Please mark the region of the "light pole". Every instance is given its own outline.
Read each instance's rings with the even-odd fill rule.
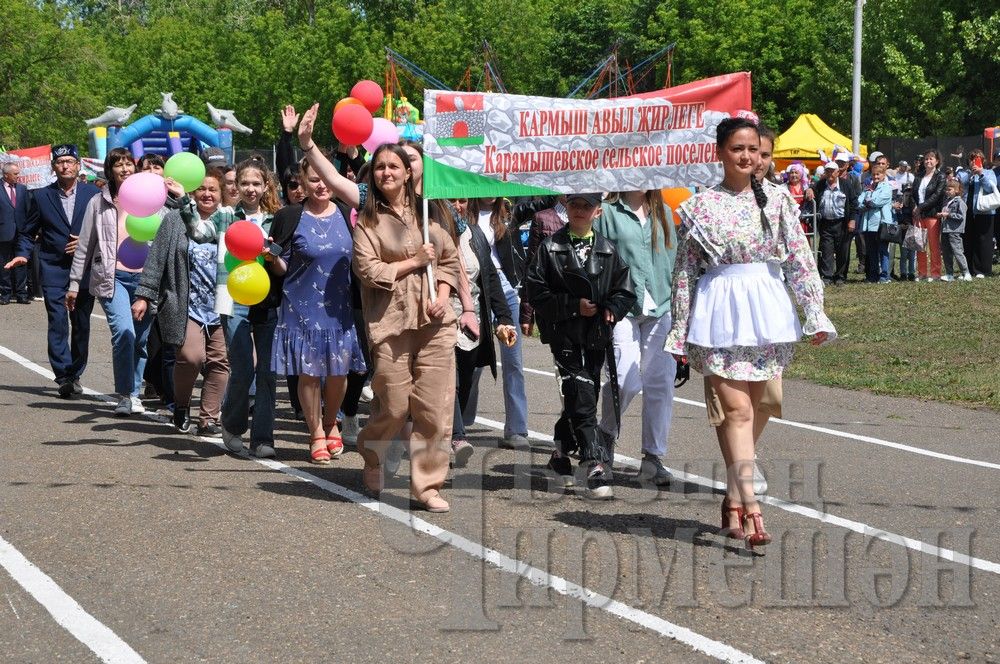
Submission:
[[[852,90],[852,153],[859,156],[860,142],[861,98],[861,72],[862,22],[863,8],[865,0],[856,0],[854,19],[853,81]]]

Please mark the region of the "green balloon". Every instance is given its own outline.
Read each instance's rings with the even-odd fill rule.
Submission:
[[[127,215],[125,225],[126,231],[131,238],[138,242],[148,242],[154,238],[161,223],[161,218],[156,214],[145,217],[136,217],[132,215]]]
[[[198,156],[189,152],[180,152],[170,157],[164,167],[163,178],[171,178],[180,183],[186,192],[190,192],[200,187],[206,175],[206,169],[204,164]]]
[[[233,272],[236,267],[242,263],[246,262],[237,258],[227,251],[224,257],[224,265],[227,272]],[[264,260],[263,256],[258,256],[256,259],[257,263],[263,266],[264,264]]]

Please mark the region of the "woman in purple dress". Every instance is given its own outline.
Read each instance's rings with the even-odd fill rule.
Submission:
[[[306,161],[301,164],[300,182],[304,187],[307,198],[300,207],[301,213],[289,215],[295,229],[272,228],[272,235],[282,241],[283,255],[275,260],[275,275],[284,272],[283,293],[273,345],[271,369],[281,375],[298,375],[298,396],[311,438],[310,459],[315,464],[327,464],[344,450],[336,419],[337,412],[346,388],[346,377],[349,372],[365,372],[366,368],[353,321],[351,286],[352,234],[350,225],[338,207],[331,199],[331,191]]]

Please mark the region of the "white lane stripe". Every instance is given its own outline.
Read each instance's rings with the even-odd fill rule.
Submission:
[[[996,463],[952,455],[882,439],[794,421],[780,418],[771,418],[770,422],[824,434],[899,450],[933,458],[991,469],[1000,470],[1000,463]],[[677,397],[673,397],[675,402],[696,407],[706,408],[706,403]],[[524,372],[556,378],[553,372],[527,368],[523,368]]]
[[[758,496],[758,501],[774,506],[786,511],[846,529],[896,545],[980,570],[1000,575],[1000,564],[890,532],[859,522],[840,517],[798,504],[769,496]],[[708,478],[667,467],[674,476],[688,482],[712,489],[725,490],[726,484]],[[640,462],[633,458],[615,453],[615,462],[635,470],[639,470]],[[475,422],[500,431],[505,430],[502,422],[477,416]],[[547,442],[554,442],[552,436],[529,430],[528,437]]]
[[[405,511],[371,499],[350,489],[277,461],[253,458],[244,452],[241,456],[351,501],[375,513],[432,537],[473,557],[484,561],[503,571],[520,576],[537,586],[550,588],[560,594],[579,600],[588,606],[605,611],[666,637],[673,639],[720,661],[742,664],[764,664],[751,655],[659,617],[597,593],[561,577],[556,576],[428,522]],[[0,345],[0,353],[39,375],[52,378],[51,371]],[[114,402],[113,397],[85,388],[84,392],[106,402]],[[166,418],[147,412],[145,417],[157,422],[167,424]],[[201,437],[200,440],[225,448],[217,439]],[[117,662],[144,661],[140,658],[135,660],[105,660]]]
[[[8,542],[0,536],[0,564],[20,586],[37,600],[49,613],[57,623],[88,648],[102,661],[111,664],[140,664],[146,661],[111,630],[88,613],[71,597],[67,594],[48,576],[33,564]]]

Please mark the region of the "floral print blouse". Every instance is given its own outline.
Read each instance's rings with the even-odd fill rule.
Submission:
[[[682,356],[696,348],[686,344],[692,300],[703,266],[768,262],[779,262],[786,281],[805,314],[804,334],[813,335],[821,331],[827,332],[829,341],[836,337],[835,328],[824,312],[823,287],[811,248],[799,224],[797,206],[789,193],[777,187],[764,185],[768,200],[762,215],[752,191],[733,193],[718,185],[686,200],[677,210],[682,222],[678,232],[680,243],[673,275],[672,328],[665,342],[664,350]],[[791,344],[775,344],[763,348],[706,349],[691,360],[696,369],[705,373],[699,365],[706,361],[708,372],[736,379],[751,380],[766,380],[780,374],[780,370],[791,358]]]

